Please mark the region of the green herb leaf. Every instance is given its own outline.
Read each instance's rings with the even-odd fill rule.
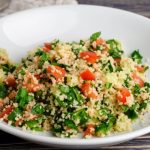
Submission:
[[[109,39],[111,40],[107,40],[106,43],[109,45],[110,49],[114,50],[112,49],[119,49],[117,50],[121,49],[121,45],[120,42],[114,39]]]
[[[38,49],[36,53],[35,51],[35,56],[42,56],[45,52],[40,49]]]
[[[127,112],[129,108],[129,107],[125,105],[121,105],[121,109],[122,108],[124,112]]]
[[[52,42],[51,43],[52,49],[54,49],[60,41],[58,40],[60,39],[56,39]]]
[[[69,89],[70,90],[68,86],[63,85],[59,85],[59,88],[61,92],[66,94],[69,93]]]
[[[105,85],[106,89],[110,89],[112,85],[112,83],[107,82]]]
[[[32,111],[32,113],[37,114],[43,114],[45,111],[44,107],[38,103],[37,104],[33,106]]]
[[[114,58],[121,58],[121,56],[123,52],[123,51],[116,48],[117,49],[110,49],[109,51],[109,55],[113,57]]]
[[[27,103],[33,99],[33,96],[29,95],[28,96],[28,92],[25,88],[21,88],[21,90],[20,88],[16,96],[16,100],[19,104],[20,109],[21,108],[24,108]]]
[[[90,37],[91,42],[92,41],[96,41],[95,40],[100,37],[101,33],[102,32],[95,32],[97,33],[93,33]]]
[[[76,100],[81,104],[83,99],[78,89],[75,87],[73,88],[72,86],[72,89],[75,94]]]
[[[124,70],[120,67],[122,66],[116,66],[116,72],[119,72]]]
[[[111,63],[109,62],[107,63],[109,63],[108,67],[110,72],[113,72],[114,70]]]
[[[2,83],[0,83],[0,98],[2,98],[2,99],[6,97],[8,92],[7,93],[7,89],[6,85],[5,85]]]
[[[131,55],[132,59],[138,63],[140,64],[142,62],[142,58],[143,58],[141,54],[140,55],[139,50],[135,50]]]
[[[56,106],[65,107],[67,106],[67,103],[64,101],[60,100],[60,98],[59,97],[55,97],[55,104]]]
[[[73,129],[77,130],[77,126],[75,124],[72,120],[66,119],[64,123],[66,126],[72,129]]]
[[[33,130],[36,129],[40,129],[41,132],[42,129],[43,128],[39,127],[43,121],[43,118],[39,118],[35,120],[32,120],[26,121],[27,126],[31,129]]]
[[[150,89],[150,83],[146,82],[145,81],[144,86],[148,92]]]
[[[73,48],[72,50],[77,56],[82,50],[82,48]]]
[[[142,102],[140,105],[139,110],[146,109],[147,107],[147,102]]]
[[[140,89],[141,89],[139,85],[137,83],[133,88],[133,94],[139,94],[140,93]]]
[[[80,40],[79,44],[83,46],[85,45],[85,42],[82,40]]]
[[[83,109],[81,109],[73,113],[72,118],[73,116],[73,120],[79,120],[80,122],[80,124],[82,124],[86,123],[89,118],[89,117],[84,107]]]
[[[11,64],[3,64],[1,65],[3,70],[7,75],[9,71],[11,74],[16,68],[17,67]]]
[[[102,122],[100,125],[96,126],[95,131],[97,135],[106,134],[107,134],[108,131],[112,128],[116,121],[116,118],[112,115],[109,114],[108,116],[108,120],[106,122]]]
[[[101,115],[108,116],[106,115],[110,114],[110,110],[108,108],[104,107],[105,108],[101,108],[99,111],[99,114]]]
[[[104,122],[99,125],[97,127],[96,125],[95,132],[98,136],[99,135],[102,133],[102,134],[106,134],[108,130],[108,125]]]
[[[40,59],[39,63],[39,67],[42,67],[44,64],[44,62],[49,60],[49,58],[48,54],[44,52],[41,56]]]
[[[128,111],[124,113],[129,117],[127,118],[131,118],[129,119],[134,120],[138,118],[138,115],[136,111],[132,109],[128,109]]]
[[[128,77],[124,80],[124,84],[128,89],[129,85],[129,82],[131,79],[129,75],[126,76]]]
[[[67,65],[58,63],[53,61],[52,63],[51,61],[51,65],[63,67],[63,68],[67,68],[69,66]]]
[[[114,39],[109,39],[111,40],[107,40],[106,42],[109,46],[110,47],[109,54],[111,56],[114,58],[121,58],[121,56],[123,53],[122,49],[121,51],[121,45],[119,41],[118,43],[118,41]]]
[[[19,72],[21,75],[25,75],[25,71],[23,69]]]
[[[8,117],[8,120],[15,121],[16,121],[16,117],[18,116],[22,116],[22,112],[19,108],[15,108]]]

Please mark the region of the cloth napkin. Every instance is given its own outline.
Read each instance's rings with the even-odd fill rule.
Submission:
[[[44,6],[55,5],[70,4],[77,4],[77,1],[75,0],[11,0],[11,1],[8,8],[7,7],[4,11],[0,12],[0,17],[2,17],[15,12],[28,9],[40,7]]]

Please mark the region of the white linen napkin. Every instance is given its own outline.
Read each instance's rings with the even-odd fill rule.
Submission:
[[[77,4],[77,1],[75,0],[11,0],[11,1],[8,8],[7,7],[4,11],[0,12],[0,17],[2,17],[15,12],[28,9],[40,7],[45,6],[54,5],[69,4]]]

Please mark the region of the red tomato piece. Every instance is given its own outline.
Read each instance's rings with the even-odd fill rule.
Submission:
[[[122,58],[116,58],[113,60],[117,63],[120,63],[121,59]]]
[[[22,124],[23,123],[23,119],[21,118],[15,122],[15,126],[18,126]]]
[[[102,38],[98,38],[96,41],[96,45],[100,45],[105,44],[105,42]]]
[[[120,94],[117,95],[117,99],[118,101],[124,103],[122,104],[126,104],[126,98],[130,96],[130,93],[128,89],[127,88],[124,88],[120,89]]]
[[[135,66],[135,68],[136,68],[138,72],[144,72],[145,70],[146,69],[142,66]]]
[[[131,75],[136,84],[138,84],[140,87],[144,87],[144,83],[143,79],[134,73]]]
[[[24,81],[23,84],[28,91],[29,92],[36,92],[40,90],[43,86],[42,84],[39,84],[39,82],[37,78],[28,71],[26,71],[26,73],[24,77]]]
[[[40,74],[34,74],[34,75],[38,81],[39,79],[40,81],[41,77]]]
[[[99,58],[95,52],[85,51],[86,52],[81,52],[80,55],[80,57],[84,59],[88,62],[92,64],[96,62],[98,58]]]
[[[80,74],[81,78],[84,80],[95,80],[95,75],[88,69],[86,70],[81,73]]]
[[[84,137],[85,137],[89,135],[90,136],[94,134],[95,128],[93,124],[88,124],[86,129],[84,133]]]
[[[57,80],[62,78],[65,77],[66,73],[65,69],[62,68],[58,66],[54,66],[50,67],[50,65],[47,69],[47,72],[54,76]]]
[[[11,87],[15,87],[16,86],[16,82],[14,76],[12,75],[8,75],[5,81],[7,85]]]
[[[92,91],[92,89],[90,88],[92,88],[90,84],[88,83],[86,83],[81,86],[81,90],[84,95],[89,98],[96,99],[97,97],[97,93]]]
[[[13,106],[7,106],[9,107],[5,108],[4,109],[0,114],[0,118],[2,118],[6,115],[9,115],[13,110]]]
[[[49,52],[52,48],[50,43],[44,43],[43,51],[48,52]]]

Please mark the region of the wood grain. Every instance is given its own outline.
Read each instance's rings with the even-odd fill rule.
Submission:
[[[100,5],[118,8],[134,12],[150,18],[150,0],[79,0],[77,1],[81,4],[85,4]],[[1,131],[0,132],[0,150],[44,150],[53,149],[57,149],[59,148],[47,147],[39,145],[26,141],[23,140],[8,134]],[[132,140],[115,146],[111,146],[103,148],[101,149],[118,150],[150,150],[150,134],[148,134],[143,136]]]
[[[107,6],[111,7],[118,8],[126,10],[137,13],[150,18],[150,0],[79,0],[77,1],[81,4],[87,4],[98,5]]]

